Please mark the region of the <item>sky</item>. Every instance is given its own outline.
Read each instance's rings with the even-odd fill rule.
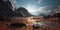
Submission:
[[[42,14],[47,15],[51,14],[52,12],[56,12],[57,7],[60,6],[60,0],[10,0],[14,5],[15,8],[23,7],[26,8],[29,13],[33,15],[37,15],[37,16]]]

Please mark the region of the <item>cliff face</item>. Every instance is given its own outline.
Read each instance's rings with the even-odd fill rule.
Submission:
[[[18,17],[22,16],[20,17],[30,16],[29,12],[27,11],[28,10],[22,7],[20,7],[14,11],[14,16]]]
[[[11,16],[11,15],[13,11],[13,7],[10,1],[9,0],[7,1],[0,0],[1,1],[0,4],[0,12],[1,16]]]

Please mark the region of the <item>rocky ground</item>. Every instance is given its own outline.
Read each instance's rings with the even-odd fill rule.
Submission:
[[[37,18],[33,17],[14,17],[9,19],[12,21],[0,21],[0,30],[34,30],[32,29],[37,30],[60,30],[60,24],[58,22],[54,22],[53,20],[53,23],[50,19],[50,21],[47,21],[47,19],[45,19],[42,17],[35,17]],[[38,28],[33,27],[33,23],[35,22],[44,22],[45,23],[41,26],[37,27]],[[45,26],[43,25],[46,24]],[[5,20],[6,20],[6,19],[5,18]],[[38,21],[36,21],[36,20],[37,20]]]

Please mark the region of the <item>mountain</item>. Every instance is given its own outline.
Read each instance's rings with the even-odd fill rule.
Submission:
[[[15,15],[13,16],[20,17],[31,16],[30,13],[27,11],[28,10],[23,7],[20,7],[16,9],[13,14]]]
[[[11,16],[11,15],[13,11],[13,7],[10,1],[8,0],[6,1],[0,0],[1,1],[0,4],[0,15],[3,16]]]

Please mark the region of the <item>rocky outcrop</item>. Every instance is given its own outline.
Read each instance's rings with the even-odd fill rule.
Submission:
[[[11,16],[11,15],[13,11],[13,7],[10,1],[8,0],[6,1],[0,0],[1,1],[0,4],[0,12],[1,16]]]
[[[15,17],[20,17],[31,16],[27,10],[28,9],[26,9],[23,7],[19,7],[19,8],[15,10],[13,14],[14,14]]]

